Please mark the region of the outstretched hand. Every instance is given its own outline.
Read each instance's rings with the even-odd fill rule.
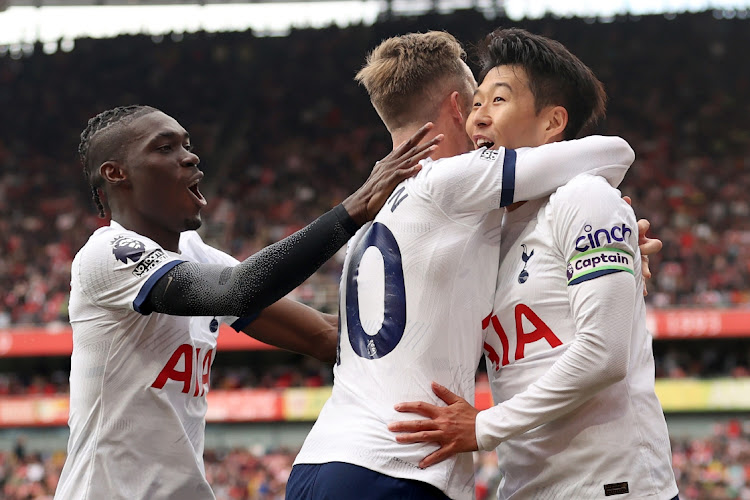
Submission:
[[[637,221],[638,226],[639,246],[641,252],[642,264],[642,274],[644,278],[644,286],[643,295],[648,296],[647,285],[647,281],[653,277],[649,267],[649,256],[658,253],[662,248],[663,244],[661,240],[647,237],[646,235],[650,227],[650,222],[646,219],[641,219]],[[632,205],[632,200],[628,195],[622,198],[630,205]]]
[[[397,147],[381,160],[376,163],[370,175],[363,185],[343,202],[345,208],[354,221],[361,225],[374,218],[386,201],[395,187],[402,181],[416,174],[422,169],[418,162],[427,157],[437,148],[437,144],[445,137],[441,133],[428,141],[419,143],[433,127],[433,123],[428,122],[406,141]]]
[[[438,463],[461,452],[476,451],[478,448],[475,429],[476,416],[480,412],[465,400],[441,385],[433,381],[432,386],[433,392],[449,406],[438,406],[423,402],[409,402],[397,404],[394,408],[400,412],[418,414],[428,418],[421,420],[391,422],[388,427],[390,431],[400,433],[396,437],[396,441],[403,444],[410,443],[429,442],[437,444],[441,447],[418,463],[420,468],[425,468]]]

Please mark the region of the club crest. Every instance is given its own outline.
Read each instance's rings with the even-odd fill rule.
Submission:
[[[525,283],[528,279],[530,274],[526,271],[526,267],[528,262],[534,254],[533,248],[530,253],[527,253],[527,246],[524,244],[522,244],[522,254],[521,258],[524,264],[523,268],[518,277],[518,282],[521,284]]]

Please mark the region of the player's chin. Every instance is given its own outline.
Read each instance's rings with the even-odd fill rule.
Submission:
[[[184,223],[183,225],[186,231],[192,230],[196,230],[202,226],[202,220],[200,214],[197,214],[196,216],[185,219]]]

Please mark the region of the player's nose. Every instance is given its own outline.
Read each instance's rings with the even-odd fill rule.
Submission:
[[[197,167],[200,162],[200,158],[194,153],[188,151],[186,155],[181,162],[184,167]]]
[[[490,125],[492,120],[488,112],[487,113],[488,106],[475,106],[473,115],[471,119],[473,125],[475,126],[482,127]]]

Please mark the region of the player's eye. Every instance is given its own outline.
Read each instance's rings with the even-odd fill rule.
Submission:
[[[171,144],[167,144],[157,147],[157,150],[161,152],[169,152],[173,149],[172,148]]]
[[[493,100],[493,102],[504,102],[505,100],[504,98],[500,96],[496,96]]]

